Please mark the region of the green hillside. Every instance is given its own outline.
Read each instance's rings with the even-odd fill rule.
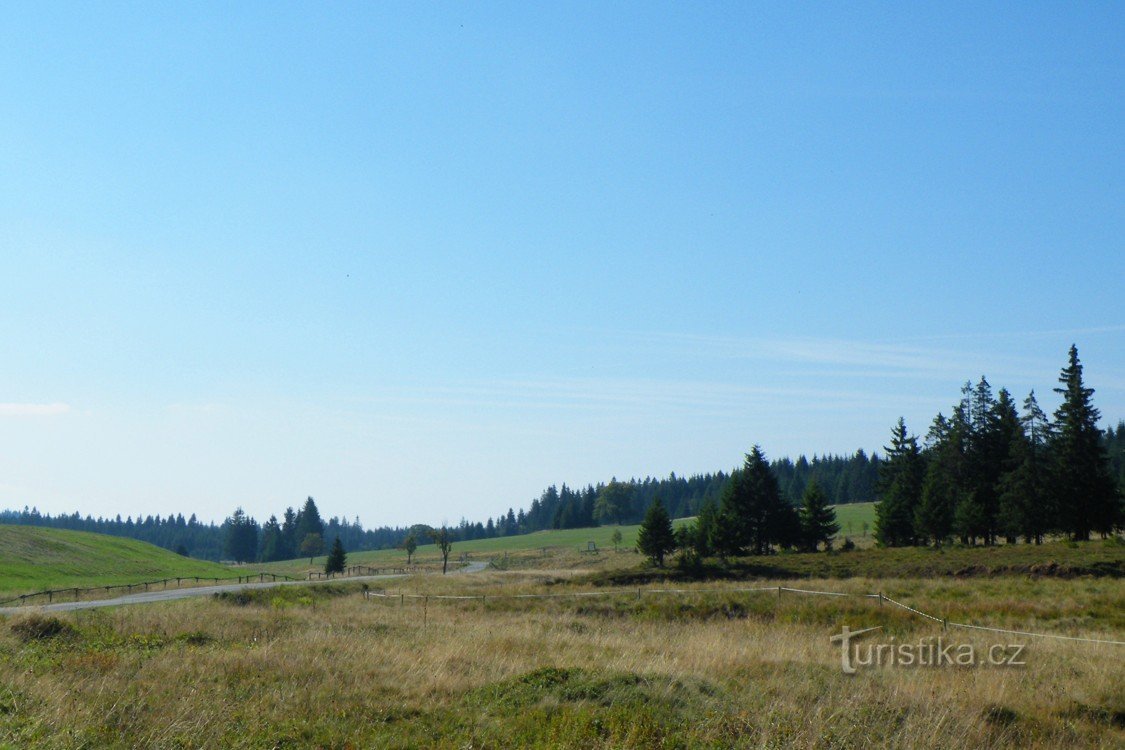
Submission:
[[[184,557],[144,542],[92,533],[25,526],[0,525],[0,593],[7,595],[47,589],[124,584],[176,576],[229,576],[237,574],[225,566]]]

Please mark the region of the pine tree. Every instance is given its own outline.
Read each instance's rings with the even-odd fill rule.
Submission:
[[[1122,523],[1122,504],[1116,483],[1111,476],[1108,458],[1098,425],[1100,413],[1092,404],[1093,389],[1085,387],[1076,346],[1069,348],[1069,365],[1061,370],[1059,378],[1062,387],[1054,389],[1064,400],[1055,413],[1055,438],[1052,442],[1055,494],[1058,499],[1060,526],[1076,540],[1088,540],[1092,531],[1107,535]]]
[[[262,527],[261,540],[261,552],[258,558],[263,562],[271,562],[284,559],[281,555],[282,551],[282,539],[281,528],[275,516],[271,515],[269,519]]]
[[[915,514],[921,498],[921,487],[923,476],[923,463],[916,437],[907,435],[904,419],[900,417],[892,432],[891,445],[884,448],[887,457],[880,470],[879,502],[876,506],[876,537],[881,546],[903,546],[915,544],[917,537],[914,527]]]
[[[803,504],[800,514],[800,523],[803,546],[810,550],[815,551],[820,543],[824,544],[826,550],[830,550],[833,536],[841,529],[836,520],[836,514],[834,509],[828,505],[827,497],[820,487],[819,483],[814,479],[807,484],[803,498]]]
[[[695,549],[699,557],[706,557],[714,554],[716,548],[715,541],[717,534],[717,528],[719,516],[719,509],[713,498],[708,497],[701,505],[696,521],[696,533],[694,537]]]
[[[767,554],[774,543],[790,546],[798,542],[800,525],[796,510],[781,498],[778,481],[759,446],[754,446],[746,457],[743,468],[733,474],[722,494],[715,542],[719,552],[725,555],[740,555],[748,549],[753,554]]]
[[[1013,437],[1008,465],[1000,481],[1000,503],[999,522],[1002,532],[1009,537],[1023,536],[1026,542],[1040,544],[1045,534],[1052,530],[1057,514],[1048,490],[1048,447],[1050,436],[1049,424],[1032,391],[1022,404],[1024,412],[1020,420],[1021,428]]]
[[[325,572],[329,574],[343,573],[346,565],[346,554],[340,539],[337,535],[334,542],[325,564]]]
[[[931,458],[923,482],[920,502],[915,512],[915,528],[919,537],[932,541],[935,546],[940,547],[949,537],[953,527],[955,509],[961,504],[962,496],[955,471],[950,449],[943,445],[943,449]]]
[[[664,557],[676,548],[676,541],[672,526],[671,520],[663,504],[658,498],[654,498],[646,514],[638,533],[637,548],[641,553],[646,555],[658,566],[663,567]]]
[[[323,538],[325,534],[324,524],[314,500],[310,495],[296,516],[295,521],[295,540],[299,545],[310,535],[315,534]]]
[[[225,532],[223,551],[226,557],[237,562],[249,562],[257,559],[258,547],[258,526],[256,521],[245,514],[244,510],[240,507],[224,522]]]

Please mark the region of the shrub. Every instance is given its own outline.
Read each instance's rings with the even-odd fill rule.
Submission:
[[[77,631],[72,625],[56,617],[31,614],[12,623],[11,630],[19,639],[25,642],[37,641],[76,635]]]

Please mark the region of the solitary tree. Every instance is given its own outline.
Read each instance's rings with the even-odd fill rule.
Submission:
[[[615,552],[617,551],[620,544],[623,538],[622,533],[620,529],[615,529],[611,537]]]
[[[808,485],[803,497],[803,506],[800,512],[801,534],[804,546],[814,552],[820,543],[824,544],[826,549],[831,549],[831,539],[841,529],[836,520],[836,514],[834,509],[829,506],[827,497],[816,480],[812,480]]]
[[[673,551],[676,547],[676,542],[670,518],[660,499],[655,497],[647,512],[638,534],[637,548],[651,559],[662,568],[665,555]]]
[[[410,532],[403,541],[403,547],[408,555],[408,565],[412,564],[412,556],[416,550],[418,545],[414,534]]]
[[[432,532],[432,536],[440,551],[443,563],[443,576],[447,571],[448,560],[452,547],[452,534],[444,524],[440,529]]]
[[[300,551],[303,556],[306,555],[310,557],[310,565],[313,561],[313,558],[323,552],[324,544],[321,534],[317,533],[308,533],[302,540],[300,546]]]
[[[346,564],[346,554],[339,537],[337,536],[326,561],[325,572],[329,574],[344,572]]]

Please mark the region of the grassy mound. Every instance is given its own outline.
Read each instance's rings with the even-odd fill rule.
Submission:
[[[0,598],[39,590],[112,585],[167,578],[200,576],[213,577],[226,577],[236,574],[224,566],[184,557],[147,543],[134,540],[91,533],[35,527],[0,525]]]

